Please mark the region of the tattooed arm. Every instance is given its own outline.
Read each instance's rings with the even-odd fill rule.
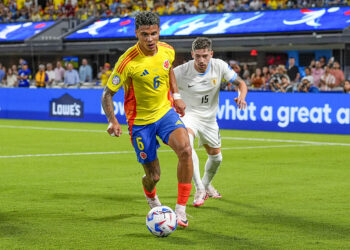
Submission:
[[[109,123],[107,130],[107,131],[111,136],[115,136],[119,137],[122,133],[121,127],[116,117],[115,118],[114,110],[113,97],[115,93],[115,92],[112,91],[106,86],[103,93],[101,103],[102,101],[102,106],[103,108]]]

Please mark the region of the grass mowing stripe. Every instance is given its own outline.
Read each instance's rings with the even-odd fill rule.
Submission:
[[[113,151],[111,152],[91,152],[71,153],[67,153],[47,154],[38,154],[18,155],[10,155],[0,156],[0,158],[15,158],[34,157],[41,157],[62,156],[68,156],[89,155],[94,155],[115,154],[123,154],[136,153],[133,151]],[[272,145],[270,146],[254,146],[242,147],[238,147],[220,148],[223,150],[244,149],[257,149],[276,148],[293,147],[297,147],[314,146],[312,145]],[[173,150],[158,150],[158,152],[173,152]],[[203,151],[206,149],[195,149],[199,151]],[[315,146],[322,146],[322,144],[318,145],[318,144]]]
[[[57,128],[42,127],[24,126],[18,126],[4,125],[0,125],[0,128],[12,128],[16,129],[18,128],[25,129],[42,130],[59,131],[77,132],[84,132],[101,133],[106,133],[106,131],[100,130],[81,129],[75,129]]]

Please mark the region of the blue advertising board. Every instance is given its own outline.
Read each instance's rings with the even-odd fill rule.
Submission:
[[[238,110],[233,100],[236,95],[236,92],[220,92],[220,99],[217,117],[220,128],[225,129],[259,130],[270,131],[345,134],[350,134],[350,95],[339,93],[317,93],[319,94],[252,92],[248,93],[247,100],[248,106],[246,110]],[[86,89],[28,89],[0,88],[0,118],[64,121],[91,122],[107,122],[101,106],[101,100],[102,90]],[[117,118],[121,123],[126,124],[124,108],[124,94],[121,90],[114,97],[114,110]]]
[[[37,22],[15,23],[4,23],[0,24],[0,42],[6,42],[23,41],[37,34],[45,29],[49,28],[51,26],[56,22],[53,21],[46,21],[42,22]]]
[[[238,34],[288,32],[313,31],[343,30],[350,25],[350,7],[330,7],[332,8],[279,10],[273,11],[239,12],[225,13],[211,13],[205,14],[160,16],[160,36],[186,36],[209,35],[219,35]],[[134,18],[128,17],[123,18],[101,19],[67,36],[66,39],[70,40],[79,39],[98,39],[121,38],[135,37],[135,25]]]

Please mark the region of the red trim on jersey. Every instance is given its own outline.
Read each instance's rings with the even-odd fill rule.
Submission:
[[[174,49],[171,45],[161,42],[159,42],[158,45],[164,47],[174,50]]]
[[[126,60],[124,64],[121,68],[119,73],[121,73],[129,62],[133,59],[139,55],[139,54],[136,50],[136,54],[133,54],[133,56],[131,56],[127,59],[129,60]]]
[[[137,56],[138,52],[136,48],[128,54],[123,60],[120,64],[117,69],[117,72],[120,74],[122,71],[123,66],[124,66],[131,60],[128,60],[136,54]]]
[[[170,102],[172,107],[174,107],[174,100],[171,94],[170,89],[168,92],[168,99]]]
[[[126,117],[128,122],[130,135],[131,135],[132,129],[137,112],[136,111],[136,101],[133,84],[132,79],[131,80],[130,89],[129,87],[128,91],[125,91],[125,95],[124,108]],[[133,145],[132,139],[131,137],[131,142]]]

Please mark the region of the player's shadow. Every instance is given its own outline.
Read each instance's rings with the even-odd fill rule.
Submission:
[[[163,241],[167,243],[171,243],[175,245],[186,245],[193,246],[193,245],[195,242],[187,238],[180,237],[176,235],[176,230],[174,233],[167,237],[160,237],[154,236],[153,237],[157,242],[157,244],[161,243]],[[149,238],[153,236],[148,233],[147,232],[145,233],[136,233],[124,234],[125,238],[131,237],[132,238],[144,239],[148,241],[151,239]],[[175,229],[178,230],[180,229]]]
[[[225,199],[221,199],[220,202],[230,203],[232,206],[232,210],[228,211],[217,207],[208,207],[205,209],[221,210],[219,211],[230,216],[235,216],[240,217],[252,223],[264,225],[271,224],[275,224],[296,229],[301,232],[320,237],[339,239],[339,238],[350,239],[350,226],[335,225],[335,224],[324,222],[311,220],[307,218],[301,216],[291,215],[287,215],[273,210],[239,202]],[[235,207],[248,209],[248,213],[240,212],[234,212]],[[249,210],[253,210],[255,212],[253,214],[249,214]],[[243,211],[240,208],[239,211]]]
[[[103,222],[114,222],[130,218],[140,217],[144,218],[146,216],[139,214],[117,214],[119,215],[108,216],[95,218],[92,220]]]

